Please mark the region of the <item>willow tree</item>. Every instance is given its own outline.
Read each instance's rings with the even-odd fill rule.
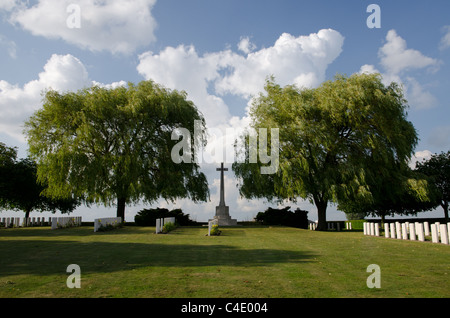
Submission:
[[[107,206],[117,204],[117,216],[124,220],[126,204],[142,201],[150,203],[160,198],[171,200],[179,198],[190,198],[194,201],[203,201],[207,199],[209,192],[206,178],[196,163],[186,164],[175,164],[171,158],[171,150],[175,142],[171,138],[172,132],[179,127],[194,132],[194,122],[205,124],[203,117],[193,103],[187,100],[185,92],[171,91],[151,81],[143,81],[136,85],[129,83],[127,87],[119,87],[112,89],[95,86],[75,92],[61,93],[51,90],[45,94],[43,108],[37,111],[27,122],[25,131],[28,138],[30,156],[36,160],[38,180],[48,185],[45,191],[46,196],[63,198],[73,196],[84,198],[86,203],[102,203]],[[198,136],[204,140],[204,135]]]
[[[371,200],[371,193],[366,181],[366,176],[376,176],[383,165],[390,166],[408,161],[417,143],[417,135],[414,127],[407,119],[407,102],[404,98],[402,90],[395,82],[386,87],[382,82],[379,74],[357,74],[350,76],[336,76],[333,80],[324,82],[316,89],[306,89],[293,86],[279,87],[272,78],[266,82],[265,93],[261,93],[253,102],[250,113],[252,131],[258,132],[260,128],[279,128],[279,168],[275,174],[262,175],[257,167],[263,164],[246,161],[234,164],[233,169],[240,182],[240,194],[248,198],[264,198],[280,200],[301,198],[310,200],[317,207],[318,217],[318,230],[326,230],[326,210],[330,202],[336,203],[354,198],[360,200]],[[241,150],[244,155],[249,153],[248,147]]]

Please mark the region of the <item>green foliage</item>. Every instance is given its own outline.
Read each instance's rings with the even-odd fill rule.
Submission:
[[[176,143],[171,137],[175,128],[185,128],[193,133],[195,121],[201,121],[203,130],[200,137],[204,143],[205,123],[203,117],[193,103],[186,99],[186,93],[167,89],[151,81],[143,81],[136,85],[130,83],[125,87],[110,89],[95,86],[78,91],[62,94],[52,90],[46,92],[43,107],[34,114],[25,125],[30,154],[38,163],[37,173],[39,181],[47,183],[46,195],[58,198],[72,196],[83,197],[87,203],[102,203],[109,206],[117,202],[117,216],[124,218],[126,204],[144,202],[151,203],[160,198],[171,200],[179,198],[189,198],[195,202],[208,199],[209,192],[206,178],[196,163],[188,164],[175,164],[171,158],[171,149]]]
[[[194,225],[197,223],[189,219],[189,214],[184,214],[181,209],[175,209],[170,211],[165,208],[157,208],[153,209],[144,209],[140,211],[136,214],[134,218],[136,225],[143,226],[156,226],[156,219],[164,218],[169,217],[175,217],[176,223],[182,226],[190,225]]]
[[[29,217],[29,213],[34,210],[56,212],[57,209],[63,213],[70,213],[81,203],[78,199],[70,197],[66,198],[51,198],[44,195],[46,184],[42,184],[37,181],[37,172],[36,163],[30,159],[17,159],[17,153],[14,148],[10,148],[0,142],[0,208],[22,211],[26,213],[25,217]]]
[[[164,233],[168,233],[172,231],[177,227],[174,223],[170,222],[168,222],[164,224],[162,232]]]
[[[280,147],[279,152],[279,168],[277,174],[261,175],[259,168],[262,163],[254,164],[248,161],[249,145],[237,149],[238,155],[245,156],[246,162],[233,164],[233,169],[240,182],[240,194],[247,198],[266,198],[270,200],[277,200],[303,198],[315,204],[318,210],[318,230],[326,230],[326,209],[329,202],[337,203],[354,199],[370,201],[372,196],[367,180],[381,174],[388,174],[392,165],[406,163],[412,154],[418,140],[415,128],[406,118],[407,102],[399,85],[395,83],[385,86],[379,74],[356,74],[349,77],[337,75],[333,81],[327,81],[315,89],[301,89],[294,86],[280,87],[270,78],[265,85],[266,94],[261,94],[254,101],[250,112],[252,121],[251,128],[258,132],[258,128],[279,128]],[[241,139],[246,140],[245,134]]]
[[[122,222],[118,222],[114,224],[109,224],[101,225],[97,230],[97,232],[104,232],[113,230],[124,227]]]
[[[355,230],[363,230],[364,226],[364,223],[367,221],[363,219],[359,220],[349,220],[349,222],[351,222],[352,229]]]
[[[448,222],[449,218],[448,212],[450,199],[450,150],[446,153],[442,152],[443,153],[432,155],[430,159],[422,162],[417,162],[416,167],[416,171],[426,176],[431,185],[434,190],[435,197],[435,201],[436,205],[441,205],[444,210],[444,214],[447,222]]]
[[[307,229],[308,227],[307,211],[296,209],[294,212],[290,211],[290,206],[280,209],[275,209],[270,207],[264,212],[259,212],[256,217],[256,220],[266,225],[279,225],[295,227]]]
[[[221,234],[221,230],[219,229],[219,225],[215,224],[213,225],[212,226],[210,232],[210,236],[219,236]]]

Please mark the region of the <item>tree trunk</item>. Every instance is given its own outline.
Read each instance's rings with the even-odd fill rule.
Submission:
[[[444,211],[445,222],[448,223],[449,221],[449,217],[448,212],[449,204],[448,202],[444,202],[444,204],[440,205],[443,207]]]
[[[31,211],[31,209],[29,209],[25,211],[25,218],[28,219]]]
[[[326,231],[327,229],[326,211],[327,207],[327,202],[316,201],[315,203],[318,211],[318,225],[316,229],[316,230],[321,231]]]
[[[117,201],[117,212],[116,216],[122,218],[122,222],[125,222],[125,213],[126,199],[124,198],[118,198]]]

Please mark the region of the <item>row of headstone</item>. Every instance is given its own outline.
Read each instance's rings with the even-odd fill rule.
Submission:
[[[20,217],[3,217],[1,221],[2,225],[6,228],[20,227]]]
[[[65,228],[81,226],[82,222],[82,217],[80,216],[78,217],[52,217],[51,220],[51,227],[52,231],[54,229]]]
[[[120,226],[122,222],[122,218],[120,217],[111,217],[107,218],[99,218],[94,220],[94,233],[102,229],[100,228],[111,227],[116,227]]]
[[[164,225],[164,224],[168,223],[172,223],[175,224],[175,217],[165,217],[167,218],[162,218],[156,219],[156,234],[162,233]]]
[[[339,222],[327,222],[327,226],[328,230],[335,230],[340,231],[341,229],[341,223]],[[311,230],[315,230],[317,227],[317,222],[310,222],[309,225],[309,229]],[[347,230],[351,230],[352,229],[352,225],[351,222],[345,222],[346,228]]]
[[[430,226],[429,222],[406,222],[404,223],[396,222],[384,224],[384,235],[386,238],[390,238],[408,240],[412,240],[425,241],[427,236],[430,236],[431,231],[431,238],[433,243],[438,243],[449,244],[450,238],[450,222],[446,224],[441,224],[438,222],[432,223]],[[364,222],[364,235],[380,236],[379,225],[378,223],[370,222]]]
[[[52,226],[52,229],[58,227],[58,222],[67,227],[70,223],[72,227],[73,226],[81,226],[81,217],[49,217],[47,222],[45,217],[32,217],[28,218],[12,217],[3,217],[0,222],[5,228],[21,227],[48,226]],[[60,221],[57,220],[60,219]]]

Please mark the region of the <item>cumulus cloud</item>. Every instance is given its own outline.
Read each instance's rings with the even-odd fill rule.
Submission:
[[[155,40],[154,31],[157,25],[151,14],[151,9],[157,0],[130,0],[126,1],[106,0],[101,1],[79,0],[75,2],[71,0],[40,0],[33,6],[24,3],[18,4],[10,0],[3,7],[11,11],[10,22],[19,26],[37,36],[41,36],[52,39],[61,39],[69,43],[88,50],[95,51],[105,50],[114,53],[121,53],[126,54],[131,53],[138,47],[147,45]],[[79,17],[79,27],[73,27],[70,21]],[[76,10],[70,9],[75,5]]]
[[[414,69],[419,69],[433,66],[437,68],[439,64],[438,60],[425,56],[420,52],[416,50],[407,48],[406,41],[398,35],[394,29],[387,32],[386,43],[379,51],[380,62],[387,72],[395,74],[398,74],[403,71]]]
[[[326,68],[341,54],[344,38],[338,31],[327,29],[309,35],[296,37],[286,33],[282,34],[272,46],[251,52],[250,49],[255,50],[255,46],[249,44],[248,38],[242,38],[239,44],[241,50],[248,52],[246,56],[228,50],[199,55],[194,46],[167,47],[158,54],[151,52],[145,52],[139,56],[138,72],[147,79],[152,79],[168,87],[186,91],[205,116],[207,123],[212,126],[227,124],[232,118],[222,97],[228,94],[240,96],[248,99],[262,91],[267,76],[274,75],[278,83],[282,85],[293,84],[310,87],[319,85],[325,78]]]
[[[256,45],[251,42],[249,37],[241,37],[241,39],[239,43],[238,44],[238,49],[243,52],[243,53],[248,54],[254,50],[255,48],[256,50]]]
[[[272,46],[250,53],[245,57],[233,53],[223,54],[220,67],[226,68],[230,71],[224,76],[218,79],[215,86],[218,93],[223,94],[228,93],[240,95],[247,98],[261,91],[267,76],[274,75],[279,84],[295,84],[301,87],[311,87],[318,86],[325,78],[326,69],[342,52],[344,37],[337,31],[330,29],[323,29],[318,32],[305,36],[296,37],[287,33],[282,34]]]
[[[397,34],[395,30],[389,30],[386,36],[386,43],[379,49],[378,54],[383,71],[380,71],[373,65],[366,64],[360,67],[359,73],[378,73],[382,74],[384,84],[388,86],[391,82],[395,82],[403,86],[406,98],[411,106],[416,109],[428,109],[437,105],[437,99],[414,77],[408,74],[413,70],[425,69],[435,71],[439,68],[440,64],[439,60],[428,57],[424,55],[419,51],[412,49],[408,49],[406,41]]]
[[[36,110],[41,107],[42,92],[50,88],[61,92],[77,90],[91,85],[86,69],[80,60],[71,55],[59,55],[53,54],[43,68],[43,72],[39,73],[38,78],[27,83],[22,87],[0,80],[0,132],[8,135],[19,141],[24,142],[24,137],[22,134],[23,124],[33,113]]]

